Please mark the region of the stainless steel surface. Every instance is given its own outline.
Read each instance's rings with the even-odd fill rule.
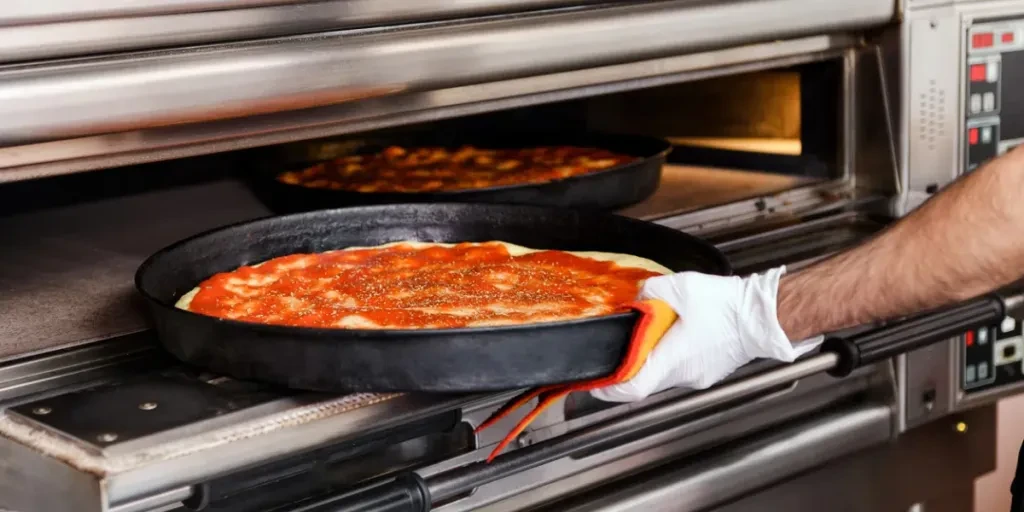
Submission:
[[[247,4],[255,6],[265,5],[310,3],[308,0],[160,0],[145,2],[134,0],[98,0],[86,3],[69,0],[53,0],[43,3],[17,1],[5,6],[4,13],[0,14],[0,25],[8,25],[20,23],[43,23],[47,22],[120,16],[135,16],[151,14],[166,14],[178,12],[202,11],[241,8]]]
[[[893,110],[898,102],[896,97],[891,98],[884,58],[884,47],[876,44],[853,53],[850,64],[853,68],[847,106],[848,116],[854,118],[847,128],[847,154],[850,159],[849,168],[857,187],[884,196],[898,196],[903,188],[897,154],[899,133],[893,122]]]
[[[675,512],[706,510],[835,459],[884,442],[890,437],[890,410],[886,405],[868,404],[810,419],[765,435],[677,463],[648,476],[641,474],[574,502],[554,504],[551,509],[569,512],[583,511],[608,512],[641,510]]]
[[[263,415],[244,419],[224,417],[163,434],[121,444],[99,452],[88,450],[78,443],[32,425],[7,413],[0,416],[0,446],[11,445],[31,448],[37,457],[62,461],[71,470],[92,475],[101,480],[107,502],[123,504],[153,496],[169,489],[191,484],[238,468],[331,443],[422,418],[473,401],[472,397],[444,398],[403,395],[396,397],[382,396],[367,402],[359,396],[334,398],[315,403],[310,397],[283,399],[272,405],[281,407],[278,412],[266,413],[271,407],[262,407]],[[490,396],[491,401],[499,401],[509,395]],[[0,467],[15,462],[11,459],[0,461]],[[252,415],[252,411],[243,411],[241,416]]]
[[[903,43],[907,53],[903,67],[902,118],[906,124],[906,129],[901,131],[902,160],[906,168],[908,192],[924,193],[929,186],[944,186],[959,173],[958,159],[960,114],[963,110],[960,97],[960,25],[958,17],[944,11],[929,11],[909,11],[903,25]]]
[[[724,506],[713,508],[707,512],[758,512],[766,510],[796,512],[815,512],[825,510],[840,510],[848,512],[911,511],[914,504],[924,504],[924,512],[961,512],[974,510],[975,480],[996,468],[996,435],[995,406],[989,406],[950,416],[904,433],[894,441],[840,459],[785,482],[767,488]],[[962,421],[970,427],[961,434],[954,426]]]
[[[854,43],[854,39],[841,36],[817,36],[801,39],[775,42],[597,68],[582,71],[557,73],[479,85],[466,86],[314,109],[250,117],[245,119],[214,121],[195,125],[155,128],[51,142],[0,148],[0,182],[22,180],[106,167],[132,164],[363,131],[401,124],[430,121],[542,103],[554,102],[768,68],[789,66],[837,56],[839,50]]]
[[[900,429],[908,429],[947,415],[954,409],[954,403],[960,386],[957,369],[959,363],[958,348],[958,340],[954,339],[906,354],[903,360],[903,369],[905,373],[904,386],[900,388],[904,394],[905,407]]]
[[[794,271],[868,239],[882,230],[889,223],[887,218],[876,218],[857,211],[842,212],[816,219],[809,219],[795,224],[717,244],[727,255],[739,272],[758,272],[785,264],[788,270]]]
[[[0,129],[0,140],[8,145],[58,137],[68,137],[323,106],[376,95],[427,90],[676,55],[705,49],[868,27],[887,22],[894,14],[891,0],[870,0],[853,4],[840,0],[723,1],[708,4],[646,3],[579,13],[567,13],[415,30],[360,34],[341,33],[283,39],[268,43],[242,44],[81,61],[77,64],[16,66],[0,73],[0,107],[6,121]]]
[[[711,207],[688,213],[655,220],[660,224],[676,229],[705,236],[722,233],[770,219],[809,215],[821,210],[832,210],[852,203],[857,200],[852,182],[848,180],[834,180],[809,185],[773,194],[758,196],[752,199]]]
[[[125,339],[107,341],[90,346],[31,357],[20,358],[0,365],[0,404],[9,404],[12,400],[32,394],[51,392],[57,389],[65,389],[78,383],[92,382],[127,365],[140,372],[156,366],[167,359],[149,340],[141,340],[136,337],[129,337]]]
[[[369,26],[438,20],[607,3],[601,0],[520,0],[511,2],[500,0],[342,0],[324,1],[302,0],[164,0],[152,2],[129,0],[111,0],[88,2],[65,1],[15,2],[0,12],[0,62],[94,54],[137,49],[244,40]]]
[[[1021,310],[1024,308],[1024,295],[1015,295],[1005,299],[1004,301],[1006,310],[1008,315],[1015,318],[1020,319],[1024,311]]]
[[[966,34],[976,19],[1024,16],[1024,10],[1018,2],[998,0],[985,1],[935,2],[915,2],[910,4],[901,27],[902,62],[899,78],[902,84],[900,114],[905,128],[900,131],[901,171],[908,186],[897,208],[899,214],[904,214],[924,202],[930,195],[929,186],[942,187],[964,171],[963,153],[965,100]]]
[[[198,185],[0,218],[0,232],[5,233],[5,248],[0,253],[0,342],[0,361],[90,342],[144,329],[147,325],[135,295],[133,276],[139,264],[152,253],[166,245],[204,230],[238,221],[264,216],[270,213],[241,183],[222,182],[209,185]]]
[[[39,452],[23,445],[0,437],[0,509],[21,512],[104,512],[105,500],[100,481],[92,474],[80,471],[55,458],[41,457]]]
[[[593,425],[579,431],[570,432],[559,438],[558,443],[549,443],[544,450],[524,450],[521,455],[514,451],[506,455],[501,462],[489,466],[458,468],[430,478],[429,484],[432,500],[445,501],[461,494],[468,480],[472,480],[474,486],[483,485],[505,477],[506,468],[514,465],[516,473],[535,468],[562,457],[609,443],[620,442],[633,436],[638,431],[649,429],[662,429],[685,415],[698,414],[714,407],[745,399],[799,379],[825,371],[835,366],[838,360],[836,354],[824,353],[788,365],[713,388],[706,391],[674,401],[640,409],[626,417],[613,419]]]
[[[134,501],[120,505],[115,504],[107,508],[108,512],[148,512],[163,506],[176,505],[189,498],[193,495],[193,490],[190,486],[185,486],[163,492],[140,500]]]
[[[796,188],[819,184],[817,180],[796,176],[681,165],[665,165],[662,171],[661,183],[654,195],[641,203],[624,209],[620,213],[637,218],[652,219],[672,217],[709,207],[735,203],[742,200],[753,200],[775,195]]]
[[[717,445],[788,422],[842,402],[858,394],[885,386],[878,381],[880,367],[863,368],[849,379],[838,380],[823,374],[802,379],[792,388],[783,393],[773,393],[736,406],[693,418],[680,417],[677,425],[663,431],[626,443],[613,444],[582,457],[566,457],[479,487],[472,495],[437,509],[441,512],[452,512],[484,509],[494,512],[530,509],[558,498],[699,452],[703,448]],[[609,410],[591,414],[568,422],[530,430],[529,434],[541,440],[562,428],[580,428],[622,413],[621,408],[635,409],[653,402],[676,399],[672,396],[687,392],[675,391],[651,397],[642,404],[628,404]],[[472,459],[465,457],[422,470],[425,477],[464,464]]]
[[[150,1],[128,0],[94,0],[86,3],[73,0],[52,0],[42,3],[17,1],[5,6],[4,12],[0,13],[0,26],[24,24],[35,24],[105,18],[125,18],[184,13],[201,13],[240,10],[256,7],[279,6],[306,7],[320,2],[313,0],[158,0]],[[609,3],[605,0],[422,0],[412,4],[398,0],[354,0],[336,13],[360,20],[388,21],[403,20],[413,17],[436,19],[457,14],[484,12],[505,12],[572,5]]]

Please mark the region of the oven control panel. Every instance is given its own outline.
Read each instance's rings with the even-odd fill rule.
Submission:
[[[975,392],[1024,380],[1024,325],[1008,316],[1001,324],[978,329],[965,333],[961,338],[961,387],[966,393]]]
[[[1024,20],[1005,20],[996,22],[979,23],[971,27],[967,32],[965,68],[962,75],[965,81],[963,145],[964,169],[968,173],[986,161],[1009,150],[1024,141]]]

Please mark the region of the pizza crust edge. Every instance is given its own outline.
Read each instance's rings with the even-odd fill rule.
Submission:
[[[626,268],[639,268],[664,275],[673,273],[670,269],[649,259],[627,254],[595,251],[560,251],[580,257],[601,261],[609,261]],[[453,247],[459,244],[450,243],[408,241],[398,241],[375,246],[355,246],[337,250],[340,251],[382,249],[399,245],[408,245],[417,249],[425,249],[433,247]],[[492,241],[488,242],[474,242],[474,244],[481,245],[499,244],[505,247],[511,256],[517,256],[541,251],[545,249],[533,249],[502,241]],[[190,311],[190,304],[200,289],[198,285],[184,294],[175,304],[175,308]],[[261,262],[251,266],[257,267],[266,262]]]

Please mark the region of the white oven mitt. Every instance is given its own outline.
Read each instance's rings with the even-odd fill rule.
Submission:
[[[822,335],[794,344],[787,338],[777,318],[776,300],[779,281],[785,270],[785,266],[743,278],[734,276],[727,277],[688,272],[647,279],[641,290],[640,299],[659,299],[669,304],[679,316],[652,352],[638,374],[631,381],[591,391],[592,396],[605,401],[620,402],[640,400],[652,394],[674,387],[704,389],[720,381],[741,366],[758,358],[767,358],[790,362],[819,346],[823,340]]]

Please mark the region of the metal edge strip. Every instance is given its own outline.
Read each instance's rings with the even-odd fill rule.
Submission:
[[[496,15],[522,15],[528,12],[561,8],[599,8],[606,1],[568,0],[520,0],[512,4],[495,0],[473,0],[465,3],[448,0],[340,0],[322,1],[294,0],[289,2],[275,1],[251,2],[163,2],[140,9],[137,3],[111,7],[84,5],[80,2],[63,12],[42,10],[50,7],[54,2],[23,3],[19,5],[44,8],[0,13],[0,62],[15,62],[179,46],[217,43],[378,26]]]

